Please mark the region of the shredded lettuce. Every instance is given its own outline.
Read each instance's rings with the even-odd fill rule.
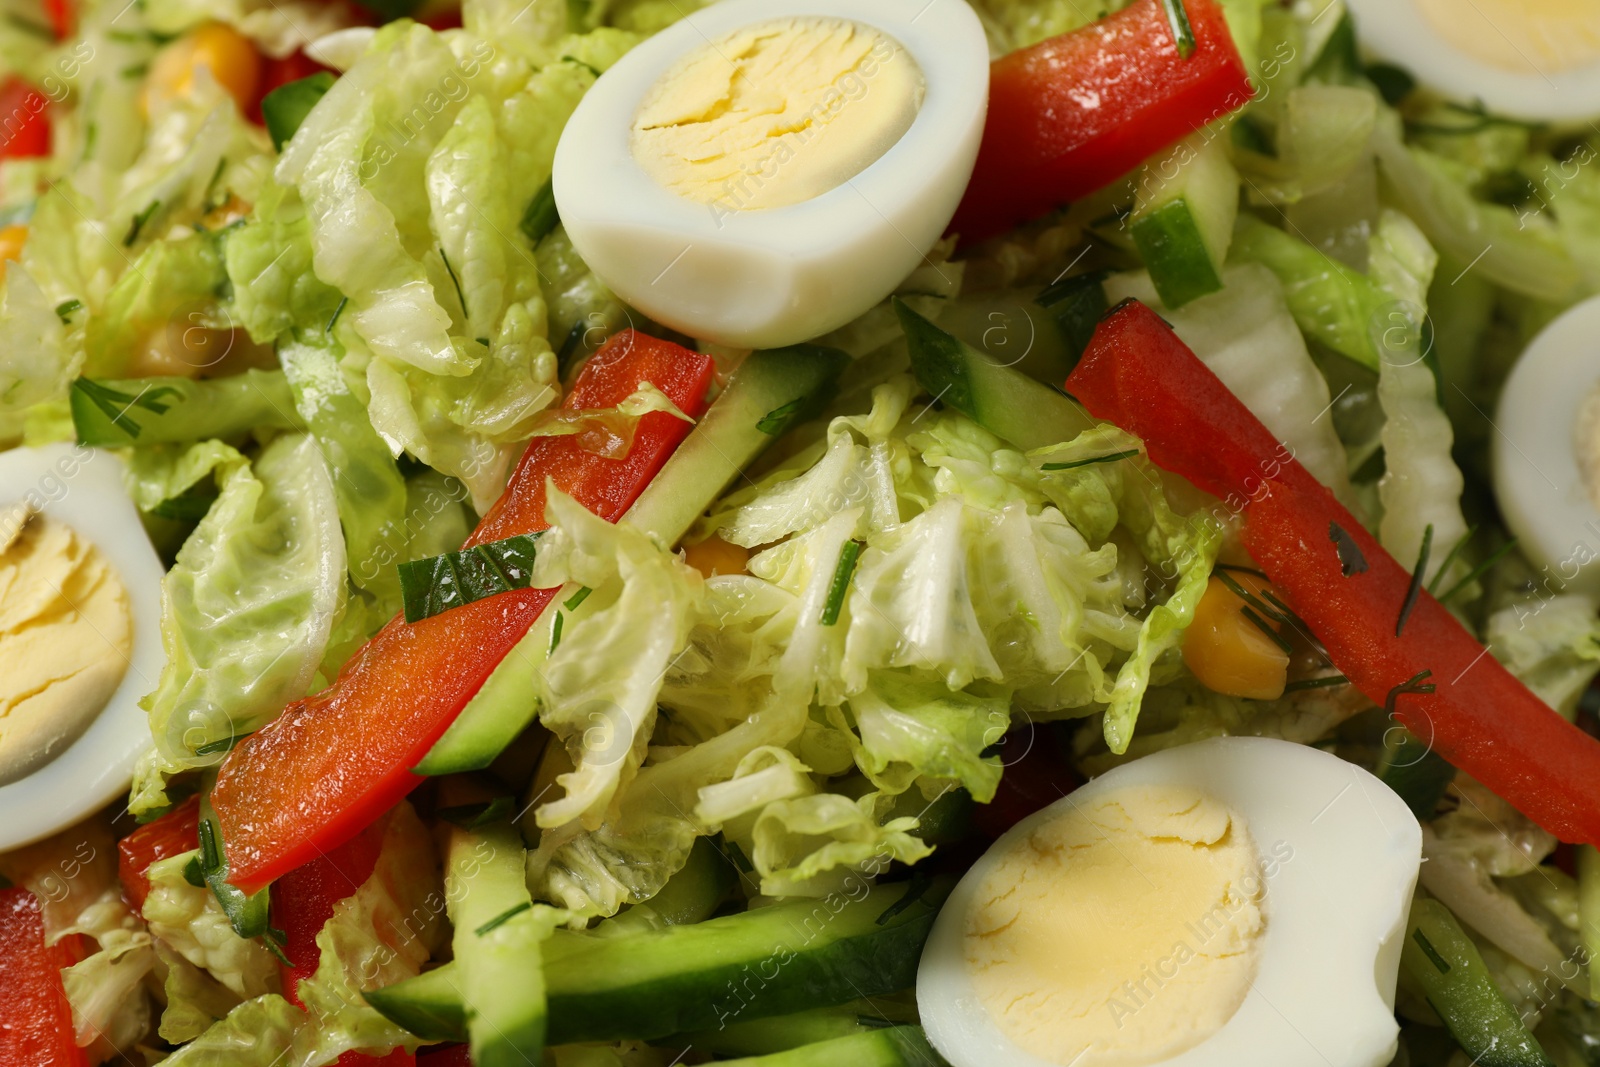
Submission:
[[[1382,322],[1374,324],[1373,332],[1381,332],[1378,397],[1387,418],[1381,435],[1387,469],[1377,487],[1384,511],[1379,527],[1380,541],[1398,559],[1409,564],[1418,557],[1426,529],[1431,526],[1434,547],[1425,577],[1431,581],[1450,551],[1468,532],[1460,501],[1465,481],[1452,455],[1453,428],[1438,403],[1439,385],[1424,348],[1423,324],[1426,316],[1426,299],[1438,258],[1419,228],[1397,212],[1385,211],[1372,241],[1370,268],[1374,279],[1395,299]]]
[[[164,1040],[175,1045],[193,1040],[242,1003],[238,995],[162,941],[155,941],[153,945],[160,967],[164,972],[162,987],[166,1005],[160,1016],[158,1034]]]
[[[94,938],[96,950],[62,972],[65,990],[72,1009],[76,1041],[97,1062],[103,1062],[141,1039],[150,1027],[153,1012],[143,983],[157,962],[152,937],[122,899],[121,887],[110,887],[98,902],[81,914],[71,930]]]
[[[10,263],[5,273],[3,294],[0,298],[0,443],[21,438],[27,413],[33,407],[64,396],[81,363],[81,355],[73,355],[68,347],[64,327],[52,304],[23,263]]]
[[[893,861],[911,864],[931,854],[933,850],[910,832],[918,825],[915,817],[906,816],[880,821],[892,802],[876,791],[854,800],[833,792],[774,801],[765,806],[755,822],[752,834],[754,849],[751,858],[761,877],[761,891],[768,896],[799,896],[822,897],[840,889],[855,871],[879,874]]]
[[[532,581],[536,587],[557,587],[569,582],[590,589],[580,608],[573,608],[537,680],[541,721],[568,749],[576,770],[557,779],[566,794],[543,804],[536,813],[539,826],[552,827],[578,820],[593,829],[619,788],[631,778],[642,759],[654,725],[657,692],[674,656],[682,649],[702,594],[699,575],[636,529],[603,521],[553,486],[547,491],[546,514],[552,528],[541,538]]]
[[[1578,701],[1600,668],[1600,626],[1595,599],[1587,595],[1570,593],[1546,597],[1520,598],[1494,611],[1486,620],[1484,635],[1486,644],[1503,664],[1548,705],[1570,719],[1575,716]]]
[[[277,960],[260,941],[241,938],[235,933],[228,917],[210,887],[192,885],[184,876],[185,867],[199,855],[196,850],[155,862],[145,872],[151,888],[141,912],[156,940],[205,972],[239,998],[252,998],[277,990],[279,983]]]
[[[219,497],[179,553],[176,564],[163,581],[163,640],[168,658],[157,689],[141,702],[149,713],[156,755],[142,762],[132,805],[136,812],[164,807],[164,777],[178,770],[216,765],[233,742],[274,718],[289,701],[304,695],[321,658],[344,593],[346,563],[333,487],[314,442],[305,435],[279,437],[252,465],[231,457],[219,469]]]
[[[1165,318],[1181,338],[1317,479],[1348,500],[1349,482],[1345,450],[1327,413],[1331,400],[1328,384],[1312,359],[1283,294],[1284,289],[1272,270],[1256,262],[1231,265],[1224,272],[1225,288],[1172,311],[1161,305],[1146,273],[1117,275],[1105,281],[1107,299],[1113,303],[1130,296],[1143,300]]]

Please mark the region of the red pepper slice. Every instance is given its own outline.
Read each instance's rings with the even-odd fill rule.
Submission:
[[[37,88],[18,78],[13,77],[0,82],[0,115],[5,117],[0,123],[0,159],[47,157],[51,151],[51,125],[48,113],[50,102]]]
[[[73,0],[44,0],[44,10],[58,40],[66,40],[73,37],[76,23],[76,12]]]
[[[277,720],[239,744],[221,765],[211,802],[221,824],[233,884],[251,893],[355,836],[424,780],[410,771],[436,742],[494,668],[527,631],[556,591],[516,590],[468,604],[411,625],[397,616],[355,655],[329,689],[291,705]],[[543,529],[546,478],[607,521],[618,520],[690,430],[687,423],[664,411],[642,416],[630,453],[618,461],[584,450],[573,437],[539,437],[529,446],[505,493],[480,524],[469,545]],[[685,414],[699,416],[714,369],[711,358],[628,329],[614,336],[590,359],[563,405],[570,410],[615,407],[647,380],[663,391]]]
[[[199,798],[192,797],[173,810],[135,830],[118,843],[118,872],[124,895],[135,911],[140,913],[150,890],[146,871],[152,863],[196,849],[198,841]]]
[[[320,949],[315,939],[330,918],[337,903],[354,893],[372,874],[379,858],[388,819],[381,819],[339,847],[280,878],[274,885],[271,901],[273,926],[285,934],[284,953],[291,963],[280,967],[284,995],[293,1003],[304,1008],[298,993],[298,983],[313,976],[320,962]],[[415,1057],[401,1048],[380,1057],[349,1051],[335,1061],[338,1067],[408,1067],[415,1064]]]
[[[52,946],[46,946],[42,909],[38,898],[24,888],[0,889],[0,1064],[33,1067],[87,1067],[85,1052],[75,1044],[72,1016],[60,972],[77,961],[67,938]]]
[[[1600,743],[1560,716],[1520,683],[1435,599],[1423,591],[1398,637],[1394,634],[1412,577],[1292,455],[1149,308],[1129,300],[1102,320],[1086,353],[1066,385],[1091,413],[1143,438],[1151,460],[1223,499],[1222,511],[1243,509],[1245,548],[1328,651],[1335,666],[1374,704],[1392,704],[1395,718],[1452,764],[1463,769],[1559,839],[1600,844]],[[1434,693],[1396,693],[1426,671]],[[1336,532],[1346,546],[1343,554],[1333,540]]]
[[[1247,103],[1253,95],[1248,76],[1216,0],[1184,0],[1196,47],[1188,57],[1182,56],[1161,0],[1138,0],[1126,8],[1092,24],[1004,56],[992,64],[988,115],[975,171],[949,230],[969,242],[987,238],[1099,189],[1126,175],[1150,156]]]

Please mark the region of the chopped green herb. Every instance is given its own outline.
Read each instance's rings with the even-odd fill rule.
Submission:
[[[932,886],[932,878],[924,872],[914,870],[907,882],[907,888],[904,894],[884,910],[875,921],[876,925],[883,926],[888,924],[893,918],[906,910],[922,898]]]
[[[1445,603],[1470,586],[1490,570],[1516,546],[1518,539],[1512,538],[1500,546],[1475,568],[1444,593],[1436,597],[1441,603]]]
[[[1405,695],[1422,695],[1434,693],[1437,685],[1423,681],[1432,676],[1431,670],[1423,670],[1407,681],[1393,688],[1387,696],[1385,703],[1385,713],[1391,717],[1395,715],[1399,698]]]
[[[562,62],[569,62],[577,65],[587,70],[597,78],[602,77],[602,71],[585,61],[569,54],[561,56]]]
[[[1396,637],[1401,636],[1405,624],[1414,608],[1422,590],[1424,578],[1432,543],[1434,527],[1429,523],[1425,528],[1418,559],[1411,578],[1397,621],[1395,632]]]
[[[1442,974],[1447,973],[1451,970],[1451,966],[1431,943],[1422,930],[1419,928],[1413,931],[1413,939],[1435,968]]]
[[[1289,683],[1284,687],[1284,693],[1348,685],[1350,681],[1342,674],[1302,680]]]
[[[1100,464],[1115,462],[1133,457],[1140,454],[1140,449],[1132,449],[1112,454],[1075,461],[1058,463],[1047,463],[1041,466],[1042,471],[1061,471],[1075,469]]]
[[[727,853],[737,868],[743,873],[751,873],[754,869],[753,865],[740,846],[735,841],[725,840],[724,845]]]
[[[798,398],[770,411],[757,422],[758,431],[771,436],[777,436],[786,430],[806,404],[808,398]]]
[[[240,738],[230,736],[230,737],[206,743],[194,749],[195,755],[211,755],[230,751]]]
[[[562,612],[558,611],[552,625],[552,633],[549,651],[552,655],[557,650],[561,642],[564,622],[564,616]]]
[[[1241,614],[1271,640],[1286,654],[1291,654],[1293,650],[1292,645],[1264,618],[1248,605],[1243,605],[1240,609]]]
[[[522,902],[510,908],[476,928],[474,932],[478,936],[482,936],[497,928],[517,915],[530,910],[532,906],[531,902]]]
[[[564,606],[567,610],[571,611],[575,610],[590,596],[593,591],[590,587],[584,586],[577,590],[568,600],[564,602]]]
[[[136,395],[117,390],[88,378],[78,378],[72,383],[70,400],[75,406],[78,401],[86,402],[101,412],[118,429],[131,438],[137,438],[142,429],[129,413],[131,408],[138,407],[158,415],[165,414],[172,406],[162,398],[169,396],[182,396],[179,389],[168,386],[146,388]]]
[[[315,74],[277,87],[263,97],[260,107],[263,120],[272,139],[276,150],[281,151],[284,145],[290,141],[308,114],[334,84],[334,75],[326,71],[320,71]]]
[[[131,247],[137,240],[142,230],[153,217],[160,207],[161,201],[158,199],[153,201],[133,218],[129,229],[123,241],[124,247]]]
[[[525,211],[520,224],[521,230],[535,246],[560,223],[559,213],[553,190],[553,179],[547,179],[530,201]]]
[[[325,333],[331,334],[335,325],[348,303],[348,297],[342,297],[330,318],[325,328]]]
[[[1196,43],[1191,24],[1183,0],[1161,0],[1168,20],[1180,58],[1188,59],[1196,50]]]
[[[398,567],[406,621],[413,623],[450,609],[510,590],[529,588],[539,533],[517,536],[402,564]]]
[[[222,850],[219,831],[212,816],[205,816],[199,822],[200,867],[203,877],[226,914],[235,933],[242,938],[252,939],[263,936],[268,928],[269,898],[267,889],[249,896],[227,881],[229,869]]]
[[[1454,545],[1441,563],[1431,582],[1427,586],[1428,592],[1437,597],[1438,593],[1438,587],[1445,577],[1447,572],[1461,555],[1480,529],[1479,525],[1472,525],[1466,532]]]
[[[820,618],[821,626],[832,626],[836,624],[840,615],[851,578],[859,556],[864,546],[863,542],[851,540],[842,547],[827,599]]]
[[[72,314],[81,309],[83,305],[81,301],[74,298],[63,302],[56,307],[55,311],[57,315],[64,323],[68,323]]]
[[[195,854],[185,865],[182,872],[185,882],[195,888],[203,888],[207,886],[199,854]]]
[[[464,318],[471,318],[459,279],[441,245],[439,252],[441,258],[455,290]]]
[[[1351,534],[1336,522],[1330,522],[1329,535],[1337,550],[1343,576],[1347,577],[1366,572],[1369,567],[1363,554]]]

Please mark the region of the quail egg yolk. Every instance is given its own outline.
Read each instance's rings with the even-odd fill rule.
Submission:
[[[1078,1067],[1126,1067],[1161,1062],[1196,1045],[1220,1029],[1242,1005],[1255,974],[1264,926],[1260,859],[1243,820],[1224,804],[1191,786],[1123,788],[1070,807],[1061,816],[1041,823],[1007,852],[983,881],[965,926],[965,956],[977,996],[1001,1032],[1018,1047],[1047,1062]]]
[[[882,156],[911,126],[925,95],[921,70],[904,48],[882,32],[848,20],[819,17],[789,17],[739,28],[692,51],[667,71],[645,96],[634,120],[630,142],[633,156],[652,179],[681,196],[710,206],[718,214],[791,205],[814,198],[848,181]]]
[[[1471,4],[1456,0],[1414,0],[1427,21],[1450,45],[1485,63],[1518,74],[1536,75],[1556,73],[1600,63],[1600,0],[1475,0]]]

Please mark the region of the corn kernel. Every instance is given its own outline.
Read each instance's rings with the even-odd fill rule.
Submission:
[[[746,573],[749,556],[749,551],[743,547],[731,544],[713,535],[702,542],[684,546],[686,562],[708,578],[716,574],[729,575]]]
[[[215,81],[234,98],[241,110],[248,109],[254,101],[261,79],[261,58],[250,40],[231,27],[221,23],[207,23],[168,45],[156,57],[151,68],[144,101],[147,113],[153,110],[156,101],[182,98],[192,92],[196,72],[199,67],[206,67]]]
[[[1290,656],[1243,613],[1246,603],[1219,578],[1213,575],[1196,611],[1195,618],[1185,635],[1182,651],[1184,662],[1201,683],[1215,692],[1242,698],[1269,700],[1283,695]],[[1253,594],[1271,588],[1267,582],[1247,573],[1233,572],[1230,576]]]

